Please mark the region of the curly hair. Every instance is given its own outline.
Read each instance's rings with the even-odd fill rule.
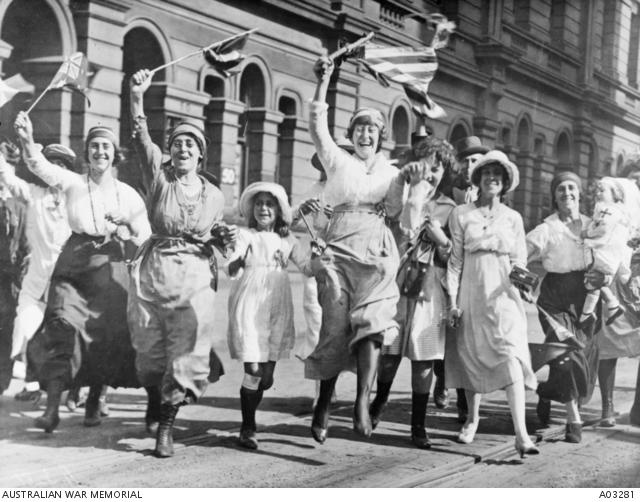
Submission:
[[[435,163],[441,163],[443,167],[444,171],[440,184],[436,188],[443,193],[448,194],[455,178],[454,168],[456,163],[455,150],[449,142],[432,136],[428,136],[415,144],[409,149],[401,154],[398,160],[398,167],[401,167],[411,162],[424,161],[432,158]]]

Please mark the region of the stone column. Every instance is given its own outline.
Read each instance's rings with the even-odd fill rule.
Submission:
[[[275,181],[275,172],[278,150],[278,126],[284,118],[282,113],[262,108],[247,109],[247,128],[246,139],[248,147],[249,157],[247,161],[247,184],[257,181]]]
[[[220,187],[225,197],[225,212],[231,212],[236,205],[239,192],[239,185],[241,177],[238,150],[238,135],[239,117],[245,109],[244,103],[226,98],[213,98],[205,108],[205,126],[210,142],[208,153],[208,169],[220,180]]]
[[[78,49],[87,56],[91,70],[96,71],[91,80],[90,93],[91,107],[87,106],[86,101],[80,96],[74,97],[70,129],[72,146],[81,145],[89,128],[98,124],[112,127],[119,138],[121,104],[120,97],[123,79],[122,66],[122,50],[124,38],[125,14],[133,4],[133,0],[88,0],[86,1],[72,1],[71,5],[78,39]],[[61,116],[69,116],[63,112]]]

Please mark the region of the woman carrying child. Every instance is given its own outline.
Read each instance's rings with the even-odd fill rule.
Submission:
[[[240,212],[247,220],[248,230],[240,229],[235,249],[229,260],[229,274],[234,280],[230,291],[228,341],[231,358],[243,361],[245,373],[240,390],[242,421],[239,439],[240,445],[249,449],[258,449],[255,414],[264,392],[272,386],[276,361],[289,357],[295,341],[292,294],[287,269],[289,259],[309,275],[307,253],[289,231],[292,220],[292,213],[284,188],[278,184],[267,182],[257,182],[248,186],[241,195],[239,204]]]

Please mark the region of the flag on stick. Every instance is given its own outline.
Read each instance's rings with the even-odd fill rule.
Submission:
[[[369,44],[365,47],[363,57],[359,60],[367,71],[380,83],[385,86],[389,86],[391,81],[402,85],[409,100],[413,103],[414,111],[423,117],[438,118],[446,115],[443,109],[428,97],[428,87],[435,75],[438,65],[435,49],[431,47],[414,48],[410,47],[388,47]]]
[[[203,49],[205,60],[212,65],[215,70],[223,76],[227,77],[237,72],[237,69],[233,70],[246,56],[240,53],[249,37],[250,32],[245,32],[235,36],[212,48],[207,48]]]
[[[241,58],[236,64],[231,64],[233,57],[228,55],[223,58],[218,57],[222,54],[229,54],[243,45],[250,34],[258,30],[258,27],[253,29],[234,35],[223,40],[198,49],[157,67],[151,70],[152,75],[159,71],[196,55],[202,53],[206,56],[208,51],[218,51],[218,56],[211,56],[214,66],[219,64],[223,71],[227,70],[223,67],[228,64],[230,69],[241,61]],[[222,58],[225,61],[217,61]]]
[[[0,108],[8,102],[17,94],[22,91],[9,85],[8,81],[4,81],[0,80]]]
[[[31,105],[26,112],[27,114],[31,112],[36,105],[49,90],[56,89],[68,88],[74,91],[80,92],[91,105],[86,94],[88,87],[87,83],[88,63],[84,54],[80,52],[76,52],[65,60],[55,75],[50,83]]]

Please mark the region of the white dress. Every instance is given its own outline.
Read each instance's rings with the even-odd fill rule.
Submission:
[[[308,255],[293,235],[283,238],[274,232],[240,229],[235,251],[229,258],[229,263],[246,256],[244,266],[233,279],[229,299],[229,323],[227,336],[231,358],[246,362],[265,362],[288,358],[294,345],[295,335],[292,295],[287,269],[288,261],[293,261],[302,271],[307,271]]]
[[[517,212],[500,203],[489,215],[473,203],[454,208],[449,221],[453,247],[447,270],[447,286],[451,297],[457,294],[458,304],[462,311],[461,325],[455,334],[447,339],[445,373],[446,387],[464,388],[480,393],[487,393],[504,388],[512,383],[521,382],[530,389],[536,389],[537,381],[532,370],[528,345],[526,316],[523,303],[516,287],[510,282],[509,275],[513,265],[526,266],[527,255],[522,218]]]

